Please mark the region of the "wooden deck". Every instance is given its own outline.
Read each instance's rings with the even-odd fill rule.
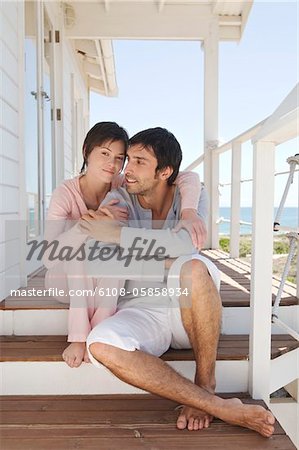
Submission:
[[[66,341],[66,336],[0,336],[0,362],[17,361],[62,361],[62,353],[68,344]],[[249,335],[221,335],[217,355],[217,360],[232,360],[237,361],[249,359]],[[272,359],[299,347],[299,342],[288,335],[272,335],[272,342],[271,355]],[[194,355],[192,350],[177,350],[169,349],[161,358],[167,361],[190,361],[194,360]]]
[[[82,396],[17,396],[1,397],[1,413],[2,417],[1,434],[1,450],[69,450],[73,449],[92,450],[129,450],[133,449],[158,450],[193,450],[197,449],[210,450],[266,450],[274,449],[289,450],[296,450],[294,446],[278,422],[276,422],[274,435],[268,439],[261,436],[253,431],[224,423],[216,418],[208,429],[199,431],[177,430],[175,424],[178,413],[175,409],[178,405],[171,401],[150,395],[139,395]],[[247,403],[263,404],[259,401],[254,401],[245,394],[232,394],[229,396],[237,396]],[[229,397],[225,394],[221,397]]]
[[[240,260],[231,258],[224,252],[220,250],[208,250],[201,252],[206,256],[214,262],[221,272],[221,289],[220,291],[223,307],[248,307],[250,303],[250,288],[251,268],[250,264]],[[25,295],[18,297],[8,297],[4,302],[0,303],[0,309],[12,310],[19,309],[67,309],[68,305],[60,302],[49,296],[42,297]],[[286,306],[299,304],[299,300],[296,296],[296,289],[293,283],[286,282],[282,296],[281,305]],[[43,270],[30,279],[26,291],[28,292],[32,289],[44,289],[44,280],[45,270]],[[273,276],[272,283],[273,301],[274,303],[280,281],[278,277]]]

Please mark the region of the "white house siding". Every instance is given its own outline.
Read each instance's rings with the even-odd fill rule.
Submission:
[[[0,2],[0,53],[1,57],[0,64],[1,81],[0,104],[0,193],[0,215],[1,219],[0,230],[0,300],[6,296],[12,288],[20,285],[21,275],[20,236],[16,227],[5,227],[5,222],[9,220],[18,220],[22,219],[21,202],[21,195],[23,188],[21,151],[22,139],[22,93],[20,89],[22,85],[20,66],[22,65],[23,45],[23,2],[19,1]]]
[[[82,146],[82,140],[84,137],[80,131],[82,128],[75,127],[74,116],[74,101],[83,100],[83,116],[88,114],[88,92],[85,81],[78,66],[78,61],[75,59],[73,50],[71,44],[68,40],[63,40],[63,66],[69,70],[63,70],[63,119],[64,141],[64,178],[70,178],[77,174],[75,171],[75,164],[74,157],[76,153],[75,149],[73,147],[74,142],[73,137],[73,133],[78,133],[78,146]],[[84,116],[80,119],[84,122]]]
[[[1,81],[0,104],[0,246],[0,301],[9,295],[11,289],[16,289],[26,283],[24,264],[25,244],[25,234],[21,235],[14,227],[9,226],[9,233],[5,228],[5,220],[21,220],[26,216],[24,146],[23,140],[24,128],[23,112],[24,104],[24,41],[25,37],[24,24],[24,4],[22,0],[14,1],[8,0],[0,3],[0,65]],[[64,168],[63,173],[65,179],[74,176],[74,168],[73,155],[77,153],[77,149],[73,149],[74,141],[74,98],[82,103],[82,123],[86,123],[89,105],[88,98],[88,90],[83,76],[77,64],[71,43],[63,38],[63,21],[60,4],[50,2],[46,6],[51,8],[50,15],[54,30],[60,30],[61,41],[60,45],[63,64],[56,63],[56,80],[63,80],[61,90],[57,89],[56,106],[62,109],[62,122],[55,122],[55,127],[62,127],[62,133],[58,133],[57,151],[61,156],[60,160]],[[84,136],[81,129],[80,146]],[[58,183],[63,178],[57,176]]]

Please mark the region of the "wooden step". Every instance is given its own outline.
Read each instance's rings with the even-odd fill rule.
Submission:
[[[209,428],[199,431],[178,430],[175,425],[178,412],[174,409],[178,406],[175,402],[150,395],[137,395],[69,396],[22,396],[0,397],[2,422],[1,429],[1,448],[8,450],[49,450],[82,449],[87,450],[100,449],[109,450],[124,449],[181,450],[182,448],[190,450],[198,449],[225,450],[268,450],[272,449],[293,450],[296,448],[276,420],[274,435],[269,439],[263,437],[251,430],[227,424],[216,418]],[[265,405],[260,401],[255,401],[243,394],[232,394],[246,403]],[[225,398],[229,396],[223,394],[219,394]]]
[[[0,336],[0,362],[17,361],[62,361],[62,351],[67,347],[66,336]],[[226,361],[230,360],[237,361],[248,360],[249,354],[249,335],[221,335],[218,348],[217,361]],[[272,346],[271,355],[272,359],[299,347],[299,343],[289,335],[272,335]],[[170,361],[194,361],[194,355],[192,350],[175,350],[171,349],[161,356],[163,360]]]

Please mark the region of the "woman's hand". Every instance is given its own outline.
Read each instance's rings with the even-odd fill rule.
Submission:
[[[98,212],[103,213],[107,215],[115,220],[122,222],[124,222],[128,220],[128,208],[126,207],[116,206],[119,202],[119,200],[117,199],[113,199],[105,205],[103,207],[99,207],[97,211]]]
[[[183,228],[187,230],[191,237],[193,245],[199,250],[201,250],[207,238],[207,231],[206,226],[204,222],[198,215],[196,209],[183,209],[181,215],[181,219],[173,231],[177,232]]]

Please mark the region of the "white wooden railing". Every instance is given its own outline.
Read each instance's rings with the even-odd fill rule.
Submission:
[[[249,389],[253,398],[262,398],[268,403],[274,385],[277,389],[277,381],[272,380],[277,378],[277,372],[273,368],[278,366],[277,362],[273,365],[270,358],[271,352],[272,277],[273,246],[274,178],[284,172],[275,174],[275,151],[277,146],[298,136],[298,86],[296,86],[272,115],[228,142],[211,150],[213,163],[219,166],[219,154],[232,150],[231,182],[231,205],[230,256],[239,257],[240,226],[241,184],[245,182],[253,182],[252,205],[253,214],[252,221],[252,244],[250,304],[251,310],[250,355]],[[211,236],[212,248],[217,248],[219,244],[219,189],[215,189],[209,193],[213,211]],[[241,167],[242,145],[250,140],[253,147],[253,179],[241,179]],[[279,378],[282,387],[299,375],[299,366],[292,372],[288,366],[280,367]],[[191,170],[205,163],[203,154],[184,170]],[[219,179],[212,179],[212,186],[221,186],[217,169],[211,172]],[[299,297],[298,277],[299,269],[299,256],[297,256],[297,296]],[[218,208],[218,217],[216,212]]]

